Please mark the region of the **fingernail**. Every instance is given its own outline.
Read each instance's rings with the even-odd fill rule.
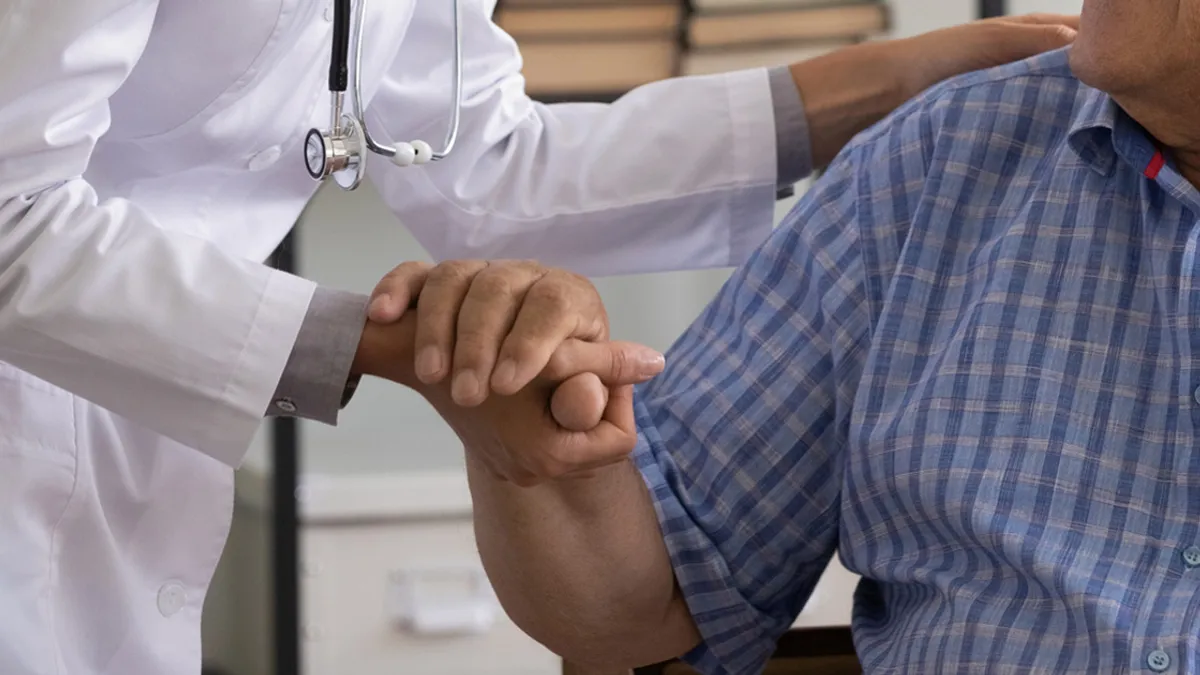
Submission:
[[[645,379],[650,379],[662,371],[665,366],[665,356],[654,350],[647,349],[638,351],[637,357],[638,373]]]
[[[493,386],[498,389],[509,391],[512,384],[516,377],[516,367],[515,362],[511,359],[506,358],[497,366],[493,374]]]
[[[376,315],[384,309],[390,300],[390,296],[386,294],[381,294],[373,299],[370,304],[369,312],[372,316]]]
[[[465,402],[473,402],[478,395],[479,391],[479,381],[474,372],[470,371],[462,371],[455,376],[452,385],[452,395],[455,400],[461,404]]]
[[[419,353],[416,365],[416,369],[418,377],[425,381],[436,377],[440,371],[442,366],[442,361],[440,352],[435,346],[426,347]]]

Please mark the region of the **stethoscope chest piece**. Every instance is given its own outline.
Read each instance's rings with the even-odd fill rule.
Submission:
[[[331,176],[343,190],[354,190],[360,183],[366,171],[366,156],[363,131],[360,123],[353,115],[341,115],[340,123],[331,131],[324,131],[314,128],[308,132],[305,145],[305,162],[309,175],[317,181]]]
[[[365,0],[358,0],[355,16],[356,31],[351,31],[351,0],[335,0],[329,81],[331,97],[331,130],[311,129],[306,136],[304,149],[306,168],[312,178],[319,181],[331,176],[343,190],[353,190],[360,184],[365,173],[367,153],[374,153],[389,159],[392,164],[401,167],[425,164],[445,158],[454,146],[458,131],[462,97],[462,42],[460,30],[460,0],[452,0],[454,9],[453,29],[454,49],[451,112],[444,149],[435,152],[428,143],[418,140],[389,147],[372,138],[364,118],[361,80],[362,36],[365,19]],[[348,59],[352,51],[354,57],[353,114],[343,114],[343,108],[349,75]]]

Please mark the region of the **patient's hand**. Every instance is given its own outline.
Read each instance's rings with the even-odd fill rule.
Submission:
[[[621,373],[612,371],[613,355],[629,351],[631,345],[619,343],[593,343],[571,340],[559,347],[553,364],[513,395],[494,395],[478,406],[464,408],[453,401],[447,384],[423,385],[418,389],[456,432],[471,457],[497,477],[525,486],[577,474],[625,460],[636,446],[637,434],[633,411],[632,385],[612,383],[641,377],[613,378]]]
[[[608,319],[596,289],[583,277],[523,261],[456,261],[433,267],[411,264],[400,266],[377,287],[362,351],[373,355],[390,354],[390,368],[366,370],[407,384],[423,394],[455,430],[472,456],[498,476],[525,485],[619,461],[629,454],[637,437],[632,418],[632,385],[654,376],[664,367],[661,354],[635,343],[608,341]]]

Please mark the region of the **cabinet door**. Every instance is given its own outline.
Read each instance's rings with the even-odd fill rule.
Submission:
[[[562,661],[518,629],[502,612],[486,581],[476,549],[470,519],[453,519],[440,521],[309,527],[304,529],[302,577],[302,634],[305,675],[395,675],[399,673],[436,673],[443,675],[559,675]]]

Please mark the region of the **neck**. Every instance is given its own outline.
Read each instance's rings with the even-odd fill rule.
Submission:
[[[1200,190],[1200,130],[1194,119],[1187,119],[1187,115],[1181,115],[1181,111],[1194,110],[1186,100],[1158,101],[1135,97],[1124,98],[1113,96],[1119,105],[1169,152],[1182,176]]]
[[[1190,149],[1177,149],[1173,150],[1175,160],[1180,174],[1196,188],[1200,190],[1200,148],[1194,148]]]

